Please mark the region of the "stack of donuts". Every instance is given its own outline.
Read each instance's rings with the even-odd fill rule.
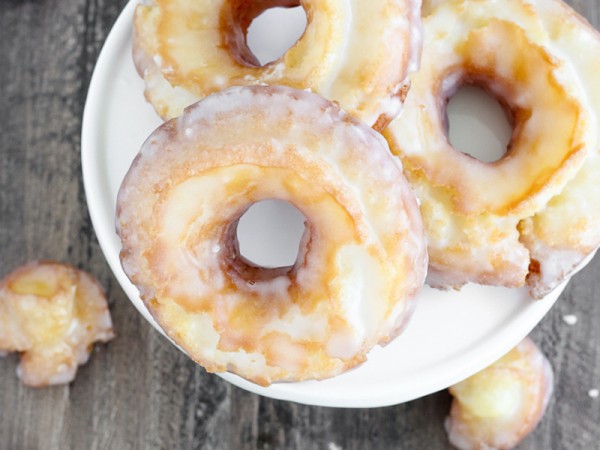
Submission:
[[[253,0],[151,0],[136,7],[132,58],[145,84],[145,97],[166,122],[148,137],[121,185],[117,203],[117,231],[122,243],[121,263],[151,313],[169,336],[209,372],[230,371],[259,384],[333,377],[364,361],[372,346],[385,344],[400,334],[414,309],[419,290],[424,282],[441,289],[458,288],[467,283],[529,288],[533,298],[541,298],[566,279],[600,245],[600,185],[593,176],[599,163],[600,86],[593,80],[600,68],[600,39],[596,32],[560,0],[426,0],[421,9],[421,0]],[[463,85],[476,85],[489,91],[504,106],[514,130],[506,155],[495,163],[484,163],[453,148],[448,139],[446,109],[449,98]],[[301,211],[307,221],[295,264],[277,268],[259,267],[241,255],[237,238],[238,220],[253,204],[266,199],[285,200]],[[302,37],[279,59],[262,66],[245,43],[250,23],[268,8],[300,6],[306,11],[307,25]]]

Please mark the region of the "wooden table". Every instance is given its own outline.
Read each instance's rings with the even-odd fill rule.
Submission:
[[[139,448],[322,449],[449,449],[442,423],[451,402],[445,391],[407,404],[367,410],[314,407],[267,399],[242,391],[198,367],[165,340],[134,309],[115,280],[102,255],[87,213],[81,174],[80,149],[81,119],[88,85],[98,53],[126,0],[1,0],[0,15],[0,276],[30,259],[49,258],[70,262],[95,274],[107,289],[118,338],[106,346],[101,346],[71,385],[38,390],[23,387],[15,375],[16,355],[0,360],[0,449],[135,449]],[[589,389],[600,388],[600,305],[596,291],[600,286],[600,258],[596,258],[569,286],[558,303],[533,333],[556,370],[556,393],[541,425],[519,448],[524,449],[600,449],[600,399],[588,396]],[[597,26],[600,22],[600,0],[575,0],[571,3]],[[569,313],[579,317],[577,325],[569,326],[562,319]]]

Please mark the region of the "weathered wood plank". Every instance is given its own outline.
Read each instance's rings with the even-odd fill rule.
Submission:
[[[80,125],[87,87],[100,48],[126,0],[5,0],[0,3],[0,195],[0,276],[31,258],[52,258],[71,262],[97,275],[108,291],[118,339],[97,351],[72,385],[41,390],[23,389],[14,375],[16,356],[0,360],[0,449],[136,449],[140,448],[259,449],[449,449],[442,424],[449,405],[449,395],[444,392],[403,405],[367,410],[352,410],[312,407],[262,398],[238,389],[199,368],[170,345],[144,321],[127,300],[104,261],[88,217],[80,172]],[[600,257],[596,260],[569,285],[556,307],[533,332],[556,368],[556,394],[542,425],[519,447],[524,450],[600,448],[600,400],[589,398],[588,389],[600,387],[600,307],[598,300]],[[575,0],[571,3],[595,25],[600,25],[600,0]],[[576,314],[580,320],[575,326],[567,326],[561,318],[566,314]]]

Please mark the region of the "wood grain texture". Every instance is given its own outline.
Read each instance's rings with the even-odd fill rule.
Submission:
[[[1,0],[0,13],[0,276],[30,259],[47,258],[68,261],[96,275],[107,289],[118,338],[95,351],[89,363],[81,368],[76,381],[68,386],[34,390],[22,387],[14,374],[17,360],[14,354],[0,361],[0,450],[39,449],[315,449],[449,449],[442,423],[451,399],[445,391],[401,406],[365,410],[312,407],[262,398],[238,389],[193,364],[150,327],[133,308],[111,274],[98,245],[87,212],[81,177],[80,148],[81,119],[87,88],[99,50],[126,0]],[[540,427],[518,448],[522,450],[555,449],[600,449],[600,400],[589,397],[588,389],[600,387],[600,303],[597,298],[600,287],[600,257],[573,280],[558,303],[533,333],[556,369],[556,394]],[[596,26],[600,23],[600,0],[575,0],[570,3]],[[561,318],[566,314],[578,315],[579,323],[568,327]]]

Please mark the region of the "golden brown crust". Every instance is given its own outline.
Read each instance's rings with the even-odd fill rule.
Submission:
[[[66,383],[74,379],[78,366],[86,362],[94,342],[106,342],[114,337],[110,316],[104,292],[99,283],[88,274],[69,265],[50,261],[36,261],[16,269],[0,282],[0,351],[20,352],[21,358],[18,373],[24,384],[35,387]]]
[[[569,246],[550,250],[549,232],[542,242],[538,241],[540,220],[577,179],[582,180],[595,152],[596,138],[592,121],[594,115],[588,106],[583,86],[565,51],[557,47],[574,38],[578,30],[558,29],[543,17],[550,5],[559,5],[553,0],[538,0],[531,2],[519,0],[449,0],[442,2],[429,1],[425,6],[428,15],[424,21],[426,32],[422,69],[414,79],[402,115],[384,132],[392,151],[402,158],[406,174],[421,201],[421,209],[429,239],[430,269],[428,282],[435,287],[458,288],[468,282],[515,287],[527,284],[533,297],[541,298],[568,276],[584,254],[577,249],[569,254]],[[449,142],[446,132],[445,106],[449,97],[464,83],[482,87],[496,97],[509,113],[514,129],[506,154],[496,162],[484,163],[454,149]],[[566,225],[562,212],[544,222],[554,222],[553,236],[572,236],[578,242],[585,233],[579,233],[575,224]],[[537,268],[540,272],[529,272],[529,268]],[[590,227],[582,226],[588,236]]]
[[[426,257],[416,202],[385,142],[374,131],[342,112],[336,105],[310,93],[282,87],[238,87],[218,93],[189,108],[183,116],[160,127],[145,144],[120,188],[117,213],[118,231],[123,244],[121,258],[126,274],[139,288],[144,301],[161,326],[189,355],[210,371],[231,371],[258,383],[331,377],[363,361],[372,345],[386,342],[400,330],[413,309],[412,303],[425,275]],[[290,202],[305,215],[307,227],[295,265],[267,270],[250,263],[241,256],[234,236],[238,219],[252,204],[270,197]]]
[[[454,397],[449,415],[445,424],[451,443],[461,450],[484,450],[489,449],[508,450],[513,448],[535,428],[543,416],[553,390],[553,373],[548,361],[531,339],[527,338],[494,364],[462,382],[450,388],[450,392]]]
[[[183,0],[172,2],[155,0],[151,4],[137,6],[134,23],[133,56],[138,71],[146,83],[146,97],[165,120],[178,116],[187,105],[231,85],[281,84],[300,89],[308,89],[337,102],[351,114],[372,125],[385,126],[400,111],[402,92],[408,85],[408,75],[417,68],[420,49],[420,0],[352,0],[348,2],[337,0],[263,0],[256,2],[236,0],[219,0],[215,2]],[[275,6],[290,7],[300,5],[306,10],[307,26],[302,38],[277,60],[261,66],[246,44],[246,32],[253,19],[265,10]],[[396,42],[391,48],[388,42]]]

